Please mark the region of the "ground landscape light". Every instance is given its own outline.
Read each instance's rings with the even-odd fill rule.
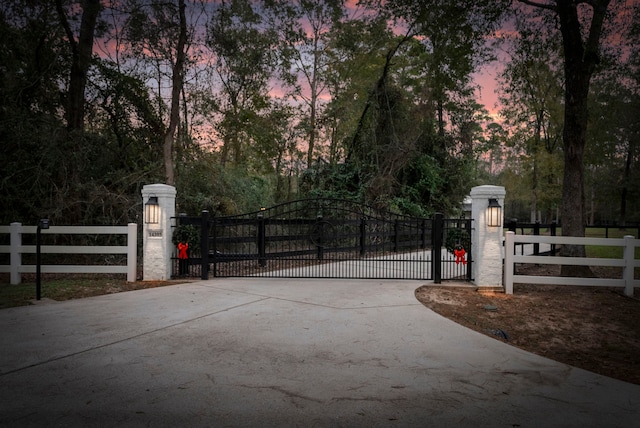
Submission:
[[[487,216],[487,226],[492,227],[500,227],[502,223],[502,208],[496,198],[490,198],[489,200]]]
[[[145,205],[145,222],[148,224],[159,224],[159,219],[160,209],[157,196],[150,196],[148,200]]]

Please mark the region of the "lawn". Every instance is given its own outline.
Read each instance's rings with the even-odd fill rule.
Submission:
[[[59,301],[95,296],[175,284],[177,281],[149,281],[127,282],[126,279],[108,275],[82,276],[65,275],[51,276],[44,275],[41,284],[41,297]],[[0,282],[0,309],[12,307],[30,305],[31,301],[36,299],[36,285],[35,278],[31,278],[19,285],[10,285],[7,279],[3,278]]]

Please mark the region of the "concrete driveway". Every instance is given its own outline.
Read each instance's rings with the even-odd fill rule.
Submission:
[[[300,426],[391,427],[402,426],[565,427],[640,426],[640,387],[567,366],[517,349],[464,328],[426,309],[414,297],[414,290],[425,282],[362,280],[290,280],[262,278],[211,280],[64,302],[41,302],[37,305],[0,311],[0,426],[152,426]]]

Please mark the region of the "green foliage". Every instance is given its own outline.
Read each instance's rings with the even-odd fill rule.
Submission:
[[[345,198],[411,215],[428,216],[436,212],[457,216],[460,202],[474,185],[488,183],[507,186],[506,216],[529,217],[533,205],[546,219],[555,214],[559,206],[562,169],[563,87],[560,51],[545,21],[524,16],[529,25],[519,25],[519,42],[512,45],[512,59],[501,80],[504,128],[494,124],[483,133],[487,112],[474,101],[473,71],[493,55],[486,41],[510,2],[503,0],[418,2],[406,0],[360,2],[363,14],[347,16],[343,1],[303,2],[270,1],[263,4],[235,0],[206,6],[189,3],[190,29],[180,121],[174,149],[178,210],[196,216],[205,208],[215,216],[250,211],[302,196]],[[71,67],[71,49],[55,9],[41,1],[7,0],[0,5],[0,137],[3,142],[3,160],[0,164],[1,223],[20,221],[33,224],[40,217],[49,216],[54,224],[103,224],[139,221],[141,186],[164,181],[162,141],[167,127],[168,99],[178,26],[176,3],[124,1],[118,9],[103,8],[97,42],[118,45],[118,51],[99,53],[90,66],[86,91],[85,132],[68,132],[64,117]],[[640,181],[637,119],[638,49],[630,48],[629,63],[599,81],[591,103],[589,144],[585,153],[589,201],[595,209],[594,219],[639,220]],[[64,2],[74,33],[82,15],[82,4]],[[403,21],[408,34],[401,34],[389,23]],[[630,46],[636,46],[640,31],[636,28]],[[609,56],[600,66],[611,67]],[[272,88],[284,89],[274,98]]]
[[[444,244],[446,249],[449,253],[453,254],[456,247],[461,246],[467,251],[471,248],[471,237],[468,231],[464,229],[453,228],[446,230],[446,235]]]
[[[188,243],[188,249],[193,251],[197,251],[200,249],[201,239],[201,233],[199,228],[194,225],[186,225],[182,224],[175,227],[173,232],[172,239],[172,243],[177,246],[180,243]]]
[[[202,210],[208,210],[211,215],[229,215],[258,210],[262,207],[272,206],[275,202],[274,197],[274,185],[267,177],[251,174],[244,168],[223,167],[219,163],[215,154],[197,150],[189,161],[181,162],[178,166],[176,188],[177,186],[177,212],[192,215],[199,215]]]
[[[343,163],[334,165],[323,163],[317,163],[311,168],[306,169],[300,177],[300,196],[304,198],[333,198],[364,202],[363,190],[357,170],[349,164]]]

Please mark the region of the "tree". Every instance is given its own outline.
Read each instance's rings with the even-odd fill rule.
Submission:
[[[318,122],[321,115],[321,96],[326,90],[329,68],[330,52],[328,48],[333,31],[344,16],[343,0],[299,0],[293,1],[274,0],[265,2],[269,7],[269,12],[273,14],[273,24],[280,34],[282,45],[282,52],[285,57],[283,62],[287,67],[285,81],[289,81],[293,87],[292,94],[295,99],[302,101],[308,110],[302,120],[302,126],[306,133],[307,153],[306,159],[308,168],[312,167],[314,155],[316,151],[320,127]]]
[[[588,98],[591,79],[600,61],[600,43],[607,17],[607,11],[611,0],[557,0],[542,2],[527,0],[517,0],[521,3],[550,13],[558,20],[562,40],[564,64],[565,101],[563,139],[564,151],[564,171],[561,215],[562,221],[562,235],[568,236],[584,237],[585,229],[584,158],[585,146],[587,139],[588,107]],[[585,246],[566,246],[564,250],[567,256],[586,257]],[[573,276],[585,270],[578,266],[562,266],[562,275]]]
[[[509,140],[510,147],[516,152],[511,167],[516,163],[525,163],[527,167],[523,170],[524,179],[530,186],[524,197],[530,202],[530,222],[542,221],[542,210],[546,209],[549,216],[553,216],[551,212],[557,187],[555,177],[561,171],[554,159],[562,154],[560,144],[562,129],[562,69],[560,61],[560,47],[555,38],[549,36],[546,30],[535,17],[516,15],[515,26],[519,35],[505,39],[505,44],[510,55],[510,60],[499,75],[501,112],[512,136]],[[545,199],[552,204],[546,206],[542,203]]]
[[[165,179],[168,184],[175,184],[175,173],[174,156],[176,130],[180,124],[180,100],[184,90],[184,79],[189,59],[187,55],[192,36],[187,25],[185,0],[179,0],[175,3],[154,0],[148,3],[142,4],[134,0],[129,0],[123,8],[128,11],[128,16],[123,25],[125,34],[122,40],[126,45],[127,58],[133,63],[128,71],[151,84],[155,83],[155,88],[149,90],[155,94],[157,117],[163,117],[163,128],[158,137],[164,165]],[[171,88],[167,94],[166,86]]]
[[[432,101],[437,112],[438,133],[442,138],[445,133],[445,119],[446,111],[453,94],[473,95],[470,87],[471,77],[477,66],[492,58],[486,39],[497,27],[506,9],[507,1],[486,0],[470,2],[463,2],[452,0],[434,0],[419,2],[408,0],[392,0],[378,3],[378,7],[388,9],[393,17],[402,21],[411,28],[413,35],[423,37],[423,43],[429,55],[423,56],[424,62],[425,84],[429,86]]]
[[[324,111],[325,122],[329,139],[329,163],[334,166],[345,159],[350,150],[354,130],[364,110],[373,86],[385,61],[387,51],[394,42],[394,36],[387,24],[386,16],[379,14],[366,19],[341,21],[334,28],[330,35],[331,39],[326,51],[329,58],[329,65],[325,78],[330,99]]]
[[[163,137],[163,156],[165,169],[166,183],[170,185],[175,185],[175,174],[173,158],[174,137],[180,118],[180,98],[183,87],[183,82],[185,63],[185,47],[187,40],[187,27],[185,11],[186,7],[185,0],[178,0],[179,29],[176,50],[176,57],[172,72],[172,79],[171,100],[169,116],[169,124]]]
[[[244,166],[248,143],[253,140],[253,133],[260,131],[253,126],[257,123],[256,118],[269,109],[269,81],[273,74],[276,63],[275,49],[276,41],[274,30],[264,25],[264,18],[252,4],[241,0],[232,0],[228,2],[224,1],[215,7],[208,28],[207,45],[216,56],[213,68],[219,83],[219,92],[212,94],[209,105],[212,111],[219,116],[217,127],[222,140],[221,157],[221,164],[231,163]]]
[[[607,126],[592,126],[589,133],[585,155],[586,181],[585,185],[589,220],[591,224],[595,222],[616,222],[624,228],[628,221],[640,220],[638,216],[638,190],[640,186],[636,165],[639,159],[638,146],[640,138],[640,125],[636,119],[640,113],[640,92],[638,88],[638,75],[634,73],[634,53],[615,63],[608,71],[595,77],[590,96],[590,124],[595,123],[602,124]]]
[[[471,177],[474,170],[474,146],[479,138],[479,122],[484,119],[481,106],[474,102],[471,76],[476,67],[489,58],[485,38],[496,28],[506,3],[487,1],[466,4],[456,1],[417,2],[400,0],[384,2],[370,1],[369,5],[383,11],[402,25],[403,35],[397,37],[389,44],[379,67],[378,78],[374,81],[347,152],[347,161],[357,160],[366,168],[374,168],[367,173],[371,176],[370,192],[384,198],[399,192],[404,202],[453,213],[463,196],[474,183]],[[425,184],[413,189],[412,182]],[[441,169],[431,167],[437,164]]]
[[[61,0],[56,0],[56,9],[62,26],[65,30],[72,55],[72,59],[69,82],[68,99],[66,110],[67,125],[70,130],[82,131],[84,127],[85,93],[88,72],[91,65],[95,31],[98,17],[102,8],[99,0],[85,0],[82,4],[82,15],[78,38],[77,41],[68,19]]]
[[[175,184],[175,160],[179,139],[188,140],[185,133],[180,131],[181,126],[187,126],[186,122],[181,122],[181,116],[187,119],[186,104],[179,103],[185,98],[185,79],[190,67],[195,61],[192,57],[190,51],[193,42],[197,17],[189,21],[187,17],[187,9],[185,0],[172,1],[168,2],[156,0],[144,3],[133,0],[126,0],[120,8],[126,12],[126,18],[117,26],[125,29],[122,35],[116,35],[115,39],[124,53],[117,56],[116,65],[124,73],[146,82],[154,100],[156,116],[162,118],[162,126],[157,135],[159,156],[163,159],[166,183]],[[193,3],[193,10],[198,6]]]
[[[55,148],[54,138],[64,127],[59,112],[65,110],[60,107],[60,83],[69,77],[68,45],[63,41],[63,34],[56,12],[48,5],[41,2],[26,4],[20,0],[13,0],[0,3],[0,126],[0,139],[3,143],[0,171],[0,193],[4,196],[0,215],[0,223],[5,224],[16,221],[28,222],[36,221],[51,203],[54,196],[51,183],[55,167],[64,161]]]

